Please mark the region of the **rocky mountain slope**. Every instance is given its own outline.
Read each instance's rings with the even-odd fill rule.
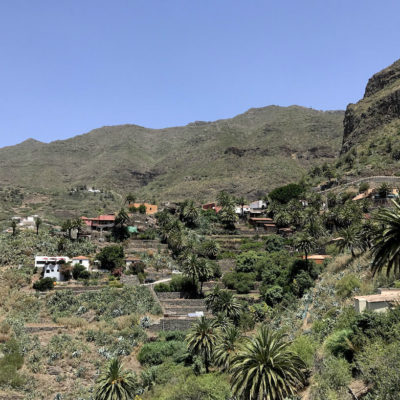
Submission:
[[[390,66],[372,76],[368,82],[363,99],[355,104],[349,104],[346,110],[344,120],[344,133],[341,154],[346,156],[344,160],[348,167],[359,174],[383,173],[388,174],[400,172],[400,145],[399,141],[400,129],[400,59]]]
[[[143,198],[178,200],[187,197],[195,197],[199,200],[211,199],[219,191],[223,189],[250,197],[254,197],[274,186],[300,178],[303,172],[313,164],[333,160],[339,153],[342,134],[343,111],[323,112],[297,106],[286,107],[270,106],[264,108],[252,109],[233,118],[211,122],[195,122],[186,126],[155,130],[133,125],[125,125],[100,128],[68,140],[58,141],[47,144],[30,139],[18,145],[0,149],[0,185],[45,190],[61,189],[83,184],[122,192],[133,191]]]

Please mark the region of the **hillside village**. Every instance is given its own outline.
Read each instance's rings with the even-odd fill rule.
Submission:
[[[118,354],[138,378],[136,392],[141,399],[159,398],[165,390],[176,391],[181,371],[193,380],[209,377],[209,392],[213,392],[213,379],[219,379],[218,391],[229,393],[229,373],[214,360],[211,373],[197,372],[196,368],[209,368],[203,359],[184,356],[185,336],[201,323],[233,324],[232,328],[251,338],[257,325],[266,323],[287,333],[306,365],[314,371],[300,395],[305,399],[320,399],[323,393],[340,393],[341,399],[366,398],[375,389],[373,378],[350,372],[350,362],[357,352],[335,336],[346,335],[348,341],[355,341],[343,318],[356,322],[368,312],[390,316],[397,310],[400,293],[395,276],[390,280],[382,280],[382,275],[372,278],[367,254],[378,231],[374,221],[380,210],[389,210],[400,195],[396,184],[372,180],[368,182],[337,185],[328,190],[299,184],[289,184],[272,190],[262,199],[251,201],[221,191],[213,203],[196,204],[193,200],[155,204],[137,201],[133,194],[126,195],[119,210],[109,214],[77,216],[53,226],[46,222],[46,216],[14,217],[0,239],[3,255],[0,263],[9,266],[3,272],[9,299],[18,295],[18,302],[32,304],[28,309],[10,309],[9,300],[3,300],[3,326],[5,344],[13,332],[20,332],[18,342],[30,349],[24,357],[23,368],[16,366],[12,395],[16,399],[27,397],[19,391],[29,390],[38,398],[87,398],[94,386],[101,362]],[[334,341],[344,350],[330,350],[324,355],[315,353],[317,343]],[[7,249],[19,240],[32,244],[31,249],[13,256]],[[170,385],[146,375],[160,370],[168,365]],[[330,382],[324,375],[331,373],[330,368],[343,370],[343,381]],[[344,328],[326,325],[326,315],[333,312]],[[324,357],[327,363],[323,370],[313,370],[314,357]],[[28,384],[23,376],[35,376],[40,382],[50,380],[52,385]],[[328,354],[344,351],[345,361]]]
[[[269,187],[262,178],[266,168],[250,180],[233,170],[211,177],[205,169],[203,182],[197,186],[199,175],[181,177],[168,186],[154,169],[146,173],[128,172],[133,185],[125,185],[127,169],[119,168],[115,186],[103,181],[101,187],[77,168],[79,183],[67,178],[70,186],[33,193],[30,185],[9,187],[24,172],[1,168],[5,184],[0,191],[4,228],[0,236],[0,399],[57,400],[258,400],[399,400],[400,334],[400,206],[399,149],[394,135],[399,135],[398,81],[400,62],[371,77],[364,98],[354,105],[349,105],[345,114],[343,144],[339,153],[327,151],[314,163],[309,162],[320,147],[285,152],[291,170],[282,182],[277,178]],[[322,117],[331,120],[325,136],[337,138],[336,125],[341,113],[312,112],[295,107],[272,109],[254,109],[230,121],[192,124],[179,132],[217,127],[225,133],[240,125],[239,134],[250,121],[255,127],[254,134],[268,134],[277,128],[264,125],[264,117],[291,115],[288,133],[296,132],[296,118],[306,112],[307,122],[298,127],[314,133]],[[268,156],[260,147],[245,150],[230,144],[229,151],[212,155],[216,161],[249,156],[254,161],[243,173],[260,167]],[[23,148],[32,146],[45,157],[49,149],[66,149],[72,142],[64,141],[51,144],[25,143]],[[115,144],[132,129],[146,135],[144,127],[116,129]],[[22,146],[8,150],[3,165],[12,165]],[[60,180],[53,172],[37,178],[43,182]],[[148,165],[155,166],[151,148],[147,153]],[[274,172],[276,178],[282,168],[281,159]],[[171,168],[165,176],[172,177],[177,169]],[[99,140],[103,138],[105,130],[99,130]],[[310,167],[300,175],[299,168]],[[163,136],[161,145],[169,145]]]

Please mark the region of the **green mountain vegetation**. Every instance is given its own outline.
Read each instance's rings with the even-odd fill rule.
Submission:
[[[30,139],[18,145],[0,149],[0,185],[26,190],[33,193],[40,192],[53,193],[79,186],[97,187],[118,192],[132,191],[143,199],[150,199],[175,201],[194,196],[199,200],[212,200],[221,189],[255,198],[271,188],[299,178],[310,166],[326,161],[331,161],[338,155],[342,133],[343,111],[318,111],[297,106],[286,107],[270,106],[264,108],[252,109],[233,118],[211,122],[195,122],[183,127],[160,129],[149,129],[134,125],[125,125],[100,128],[68,140],[58,141],[47,144]],[[56,209],[61,201],[56,201]]]

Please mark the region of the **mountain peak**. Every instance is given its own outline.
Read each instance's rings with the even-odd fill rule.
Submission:
[[[400,79],[400,60],[396,60],[393,64],[379,72],[373,75],[369,80],[367,84],[365,92],[364,97],[365,98],[369,97],[382,90],[386,88],[396,81]]]

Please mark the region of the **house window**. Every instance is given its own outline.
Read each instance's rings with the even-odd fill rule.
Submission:
[[[50,273],[50,270],[48,269],[47,268],[46,273]]]

